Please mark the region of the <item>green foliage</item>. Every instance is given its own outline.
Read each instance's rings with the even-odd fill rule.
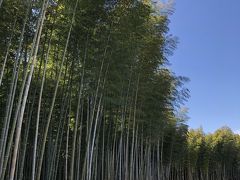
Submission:
[[[79,167],[86,168],[84,162],[93,157],[96,172],[104,166],[110,171],[109,164],[104,156],[115,159],[122,163],[116,164],[115,170],[123,164],[131,166],[134,161],[139,162],[144,166],[153,168],[154,175],[159,174],[156,179],[163,179],[162,174],[179,174],[186,171],[194,177],[206,177],[219,169],[228,172],[239,169],[240,149],[240,138],[228,128],[223,128],[212,134],[205,135],[202,129],[188,130],[186,123],[188,118],[186,109],[182,107],[189,96],[189,92],[184,86],[188,79],[174,74],[168,65],[168,57],[172,55],[177,43],[177,38],[168,35],[168,26],[169,20],[167,14],[163,15],[158,12],[150,0],[122,0],[118,1],[112,0],[79,1],[74,12],[76,1],[64,0],[50,1],[49,5],[46,10],[42,33],[38,34],[37,24],[41,19],[41,9],[43,1],[24,1],[4,0],[0,10],[0,68],[2,68],[8,45],[10,46],[3,77],[3,82],[0,88],[0,99],[1,119],[0,124],[3,141],[6,145],[11,133],[15,133],[14,122],[14,115],[17,110],[18,101],[22,103],[20,92],[21,87],[24,83],[24,74],[29,72],[29,66],[33,58],[33,49],[38,48],[37,61],[28,93],[23,123],[24,127],[30,125],[29,131],[22,128],[21,138],[26,140],[20,142],[21,149],[18,161],[19,165],[16,179],[19,179],[21,170],[25,173],[23,179],[30,179],[29,172],[31,167],[21,159],[32,157],[32,151],[34,144],[33,134],[35,130],[43,69],[46,61],[46,74],[41,103],[39,139],[44,139],[44,132],[53,101],[53,112],[50,118],[50,129],[47,135],[47,143],[40,141],[38,147],[46,143],[47,154],[44,149],[44,162],[52,161],[43,168],[42,177],[53,178],[48,174],[55,173],[55,180],[61,176],[64,163],[68,163],[68,152],[75,151],[76,144],[80,145],[78,150]],[[27,21],[22,44],[19,50],[20,36],[25,16]],[[37,33],[41,39],[37,48],[34,42],[34,37]],[[10,159],[5,160],[0,152],[0,161],[10,165]],[[16,84],[16,93],[9,92],[12,83]],[[9,97],[14,94],[12,106],[7,106]],[[12,112],[5,124],[7,108]],[[57,82],[56,100],[52,101]],[[74,173],[84,173],[85,169],[78,170]],[[12,130],[4,134],[8,125]],[[75,131],[78,137],[77,144],[73,132]],[[15,143],[11,142],[9,147],[15,148]],[[29,157],[25,158],[25,152],[29,153]],[[59,82],[56,81],[59,74],[60,76]],[[128,168],[122,167],[121,171]],[[9,165],[7,172],[11,170]],[[20,58],[17,63],[18,54]],[[13,76],[16,72],[17,76]]]

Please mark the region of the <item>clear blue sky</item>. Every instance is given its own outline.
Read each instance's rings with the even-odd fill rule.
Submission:
[[[197,128],[202,126],[205,132],[212,132],[225,125],[229,126],[234,132],[240,132],[240,0],[176,0],[175,12],[170,18],[170,33],[178,37],[179,41],[178,47],[173,56],[169,58],[174,72],[178,75],[183,75],[190,78],[191,82],[187,84],[191,94],[191,97],[186,105],[189,109],[189,113],[190,119],[188,123],[191,128]]]

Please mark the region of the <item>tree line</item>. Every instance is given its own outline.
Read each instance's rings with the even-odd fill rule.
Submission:
[[[169,67],[168,57],[172,54],[177,42],[176,38],[168,33],[169,14],[172,10],[166,9],[149,0],[44,0],[0,0],[0,143],[0,180],[107,180],[117,179],[122,180],[140,180],[165,179],[170,180],[193,179],[201,180],[230,179],[239,179],[240,137],[227,128],[223,128],[212,134],[205,135],[201,129],[195,130],[189,130],[186,123],[187,117],[182,106],[189,96],[188,90],[184,87],[184,83],[188,81],[187,77],[176,76]]]

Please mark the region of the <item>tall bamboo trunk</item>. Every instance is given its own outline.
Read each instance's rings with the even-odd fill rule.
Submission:
[[[58,90],[60,80],[62,73],[63,65],[65,61],[67,50],[71,33],[75,16],[78,3],[78,0],[77,0],[75,5],[73,14],[71,24],[69,29],[67,38],[63,55],[61,62],[60,68],[59,71],[57,78],[56,84],[55,88],[51,105],[49,113],[47,120],[47,122],[44,133],[43,138],[42,149],[41,147],[39,162],[38,167],[38,171],[37,175],[36,180],[40,180],[41,174],[42,165],[44,153],[45,151],[46,142],[48,133],[51,120],[52,115],[55,102]]]
[[[25,107],[27,99],[33,73],[36,62],[36,56],[37,56],[40,39],[42,32],[43,25],[45,17],[46,11],[48,5],[48,1],[45,1],[44,0],[42,13],[40,17],[40,25],[38,33],[37,38],[34,55],[33,56],[32,63],[31,65],[29,74],[25,89],[20,112],[18,122],[16,129],[15,143],[14,148],[12,159],[12,162],[10,174],[10,180],[14,180],[14,177],[16,165],[17,155],[19,144],[21,132],[22,126],[23,117],[25,109]]]
[[[38,141],[39,125],[40,116],[41,108],[42,98],[43,90],[45,82],[45,78],[46,74],[47,66],[49,55],[50,50],[51,38],[50,39],[48,43],[48,47],[47,54],[45,58],[44,67],[43,72],[41,85],[39,98],[38,103],[37,115],[36,122],[35,138],[34,141],[33,155],[32,172],[32,180],[36,179],[35,178],[36,162],[37,147]]]
[[[0,176],[1,178],[3,167],[4,161],[5,149],[7,142],[7,137],[9,128],[11,113],[12,115],[12,108],[14,100],[16,90],[17,82],[19,71],[19,66],[21,62],[19,62],[22,46],[25,29],[28,16],[29,7],[28,7],[26,12],[25,15],[23,26],[21,33],[18,47],[17,54],[14,64],[13,73],[11,81],[10,89],[7,100],[5,117],[4,118],[4,123],[3,128],[1,133],[0,148]]]

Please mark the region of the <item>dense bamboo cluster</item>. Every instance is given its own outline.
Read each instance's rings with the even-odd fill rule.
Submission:
[[[200,161],[208,164],[203,166],[199,165],[198,158],[201,151],[197,147],[202,147],[206,139],[196,146],[194,139],[198,139],[193,132],[188,132],[185,114],[177,113],[179,108],[188,96],[188,91],[182,87],[187,78],[177,77],[167,67],[167,57],[172,54],[176,44],[174,38],[167,35],[168,29],[168,16],[149,1],[125,0],[97,0],[93,1],[85,0],[55,0],[0,0],[0,117],[0,180],[93,180],[120,179],[118,180],[201,179],[238,178],[239,168],[237,160],[239,154],[234,151],[236,156],[227,169],[225,161],[219,166],[214,164],[215,169],[210,172],[210,163],[222,161],[221,158],[207,161]],[[237,150],[238,136],[232,134]],[[225,173],[220,172],[221,167]]]

